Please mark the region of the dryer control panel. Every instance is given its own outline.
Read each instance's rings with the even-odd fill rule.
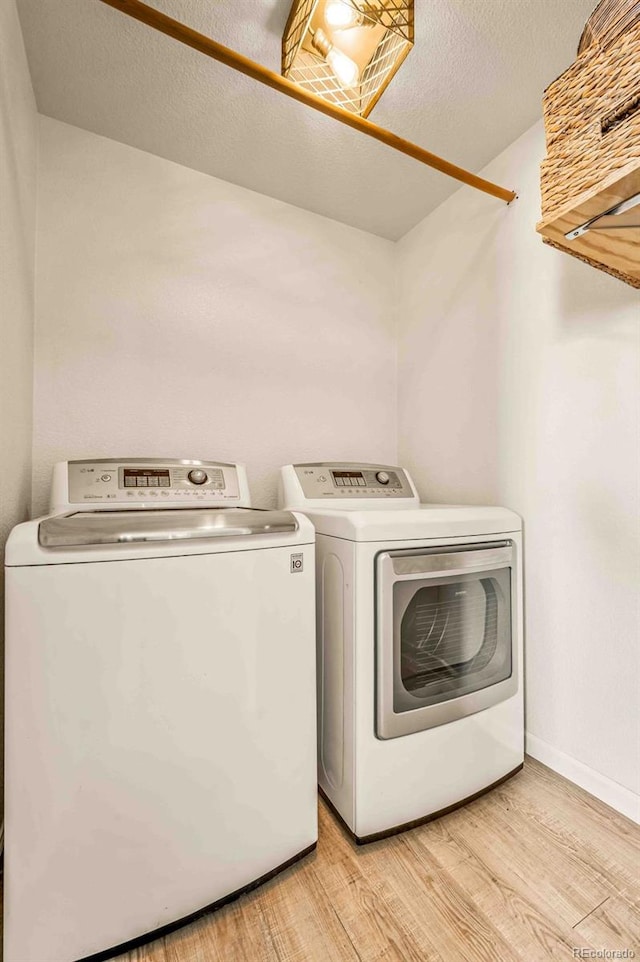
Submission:
[[[221,505],[251,507],[245,471],[242,465],[200,460],[150,459],[135,459],[104,459],[61,462],[55,466],[51,500],[51,511],[63,510],[70,506],[91,505],[97,510],[132,508],[167,508]]]
[[[379,507],[381,502],[390,507],[399,501],[403,507],[419,502],[417,493],[407,472],[401,467],[378,464],[346,463],[331,462],[289,465],[282,469],[281,476],[282,489],[281,493],[282,503],[309,508],[309,502],[317,502],[324,507],[349,507],[355,510],[372,506]]]

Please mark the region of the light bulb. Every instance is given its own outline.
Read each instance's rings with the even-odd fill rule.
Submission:
[[[327,24],[331,27],[337,29],[346,29],[361,25],[364,19],[362,13],[353,6],[349,0],[328,0],[324,13]]]
[[[350,88],[358,84],[360,71],[358,65],[349,57],[330,43],[323,30],[319,28],[312,35],[312,44],[331,67],[339,83],[346,88]]]
[[[333,46],[326,56],[327,61],[331,67],[337,79],[343,87],[350,88],[357,84],[359,77],[359,69],[356,63],[350,58]]]

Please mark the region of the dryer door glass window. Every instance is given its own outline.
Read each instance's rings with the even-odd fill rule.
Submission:
[[[507,541],[409,551],[381,552],[376,563],[377,618],[376,623],[376,735],[380,738],[392,738],[441,725],[486,709],[514,695],[518,689],[517,645],[514,630],[517,607],[516,549],[513,542]]]
[[[394,610],[398,622],[395,634],[395,660],[397,668],[394,689],[394,712],[403,712],[438,703],[486,688],[510,677],[512,670],[511,637],[510,568],[496,571],[464,574],[425,583],[397,583],[394,587]]]

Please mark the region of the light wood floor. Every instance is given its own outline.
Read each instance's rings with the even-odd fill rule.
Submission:
[[[524,771],[497,789],[460,810],[407,833],[359,848],[350,841],[323,803],[320,807],[320,839],[316,853],[254,892],[182,930],[121,957],[119,962],[490,962],[571,960],[573,948],[632,949],[640,961],[640,830],[635,825],[534,760],[527,760]]]

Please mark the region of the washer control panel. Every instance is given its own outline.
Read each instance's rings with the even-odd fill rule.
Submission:
[[[294,464],[293,469],[305,499],[332,501],[346,499],[350,501],[378,499],[414,499],[415,493],[404,469],[396,466],[342,463]]]
[[[248,495],[243,467],[239,465],[206,461],[135,459],[124,460],[101,459],[64,462],[55,469],[52,502],[56,507],[64,505],[92,504],[98,507],[172,507],[220,504],[229,504],[246,507]]]

